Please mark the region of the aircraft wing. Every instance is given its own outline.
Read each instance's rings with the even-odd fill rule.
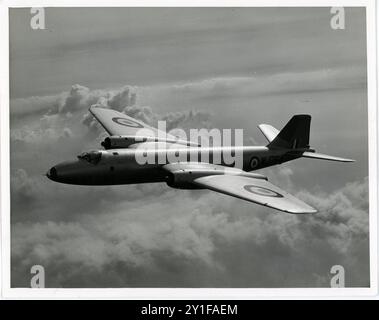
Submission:
[[[149,129],[144,131],[151,131],[150,136],[154,137],[158,135],[158,129],[152,127],[146,124],[141,121],[135,119],[115,110],[111,109],[96,107],[90,107],[89,110],[91,113],[99,122],[110,135],[129,136],[137,135],[141,129]],[[175,138],[174,136],[170,135],[170,138]]]
[[[200,146],[197,143],[181,139],[173,135],[150,126],[141,121],[135,119],[115,110],[98,107],[90,107],[89,110],[91,113],[111,136],[119,136],[126,137],[132,140],[136,138],[136,142],[144,142],[148,140],[150,144],[158,142],[177,143],[181,145],[194,146]]]
[[[259,174],[249,173],[236,168],[227,168],[222,166],[204,163],[172,163],[162,167],[173,175],[177,174],[181,175],[181,179],[183,179],[183,175],[187,175],[188,181],[192,181],[192,184],[231,196],[282,211],[295,214],[312,213],[316,213],[317,210],[271,183],[266,180],[267,178]]]
[[[285,212],[297,214],[310,213],[316,213],[317,210],[272,184],[266,180],[240,176],[224,175],[215,175],[213,176],[207,176],[195,179],[194,183],[214,191],[222,193],[242,199],[262,205]]]

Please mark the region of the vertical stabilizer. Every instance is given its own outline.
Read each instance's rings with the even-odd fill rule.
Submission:
[[[309,143],[311,116],[309,115],[294,115],[290,120],[285,126],[278,134],[268,145],[269,148],[281,148],[288,149],[309,148]]]

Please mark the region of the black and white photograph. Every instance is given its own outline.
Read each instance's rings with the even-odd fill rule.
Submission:
[[[376,243],[370,242],[376,232],[376,145],[376,103],[368,56],[368,12],[366,6],[252,6],[198,7],[137,6],[97,7],[93,6],[11,7],[7,9],[9,41],[9,103],[7,112],[9,151],[9,212],[2,212],[9,224],[9,260],[5,271],[9,276],[9,289],[133,289],[137,288],[298,289],[372,289],[376,280]]]

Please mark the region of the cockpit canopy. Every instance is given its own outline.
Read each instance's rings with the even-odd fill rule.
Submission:
[[[103,154],[99,151],[90,151],[88,152],[84,152],[77,156],[79,158],[77,159],[83,160],[89,162],[93,164],[97,164],[101,159],[101,155]]]

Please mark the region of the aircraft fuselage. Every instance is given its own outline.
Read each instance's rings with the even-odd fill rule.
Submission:
[[[245,171],[252,171],[286,162],[301,157],[301,152],[285,149],[270,149],[264,146],[244,146],[242,147],[219,147],[211,148],[197,147],[158,148],[154,149],[130,148],[101,150],[93,151],[94,159],[90,159],[91,155],[85,155],[76,160],[63,162],[52,167],[47,173],[48,178],[54,181],[63,183],[81,185],[114,185],[159,182],[167,182],[167,171],[163,170],[162,166],[169,163],[182,162],[202,162],[221,165],[228,167],[239,167]],[[144,159],[151,160],[146,163],[141,164],[139,159]],[[236,157],[240,157],[240,161],[233,161]]]

